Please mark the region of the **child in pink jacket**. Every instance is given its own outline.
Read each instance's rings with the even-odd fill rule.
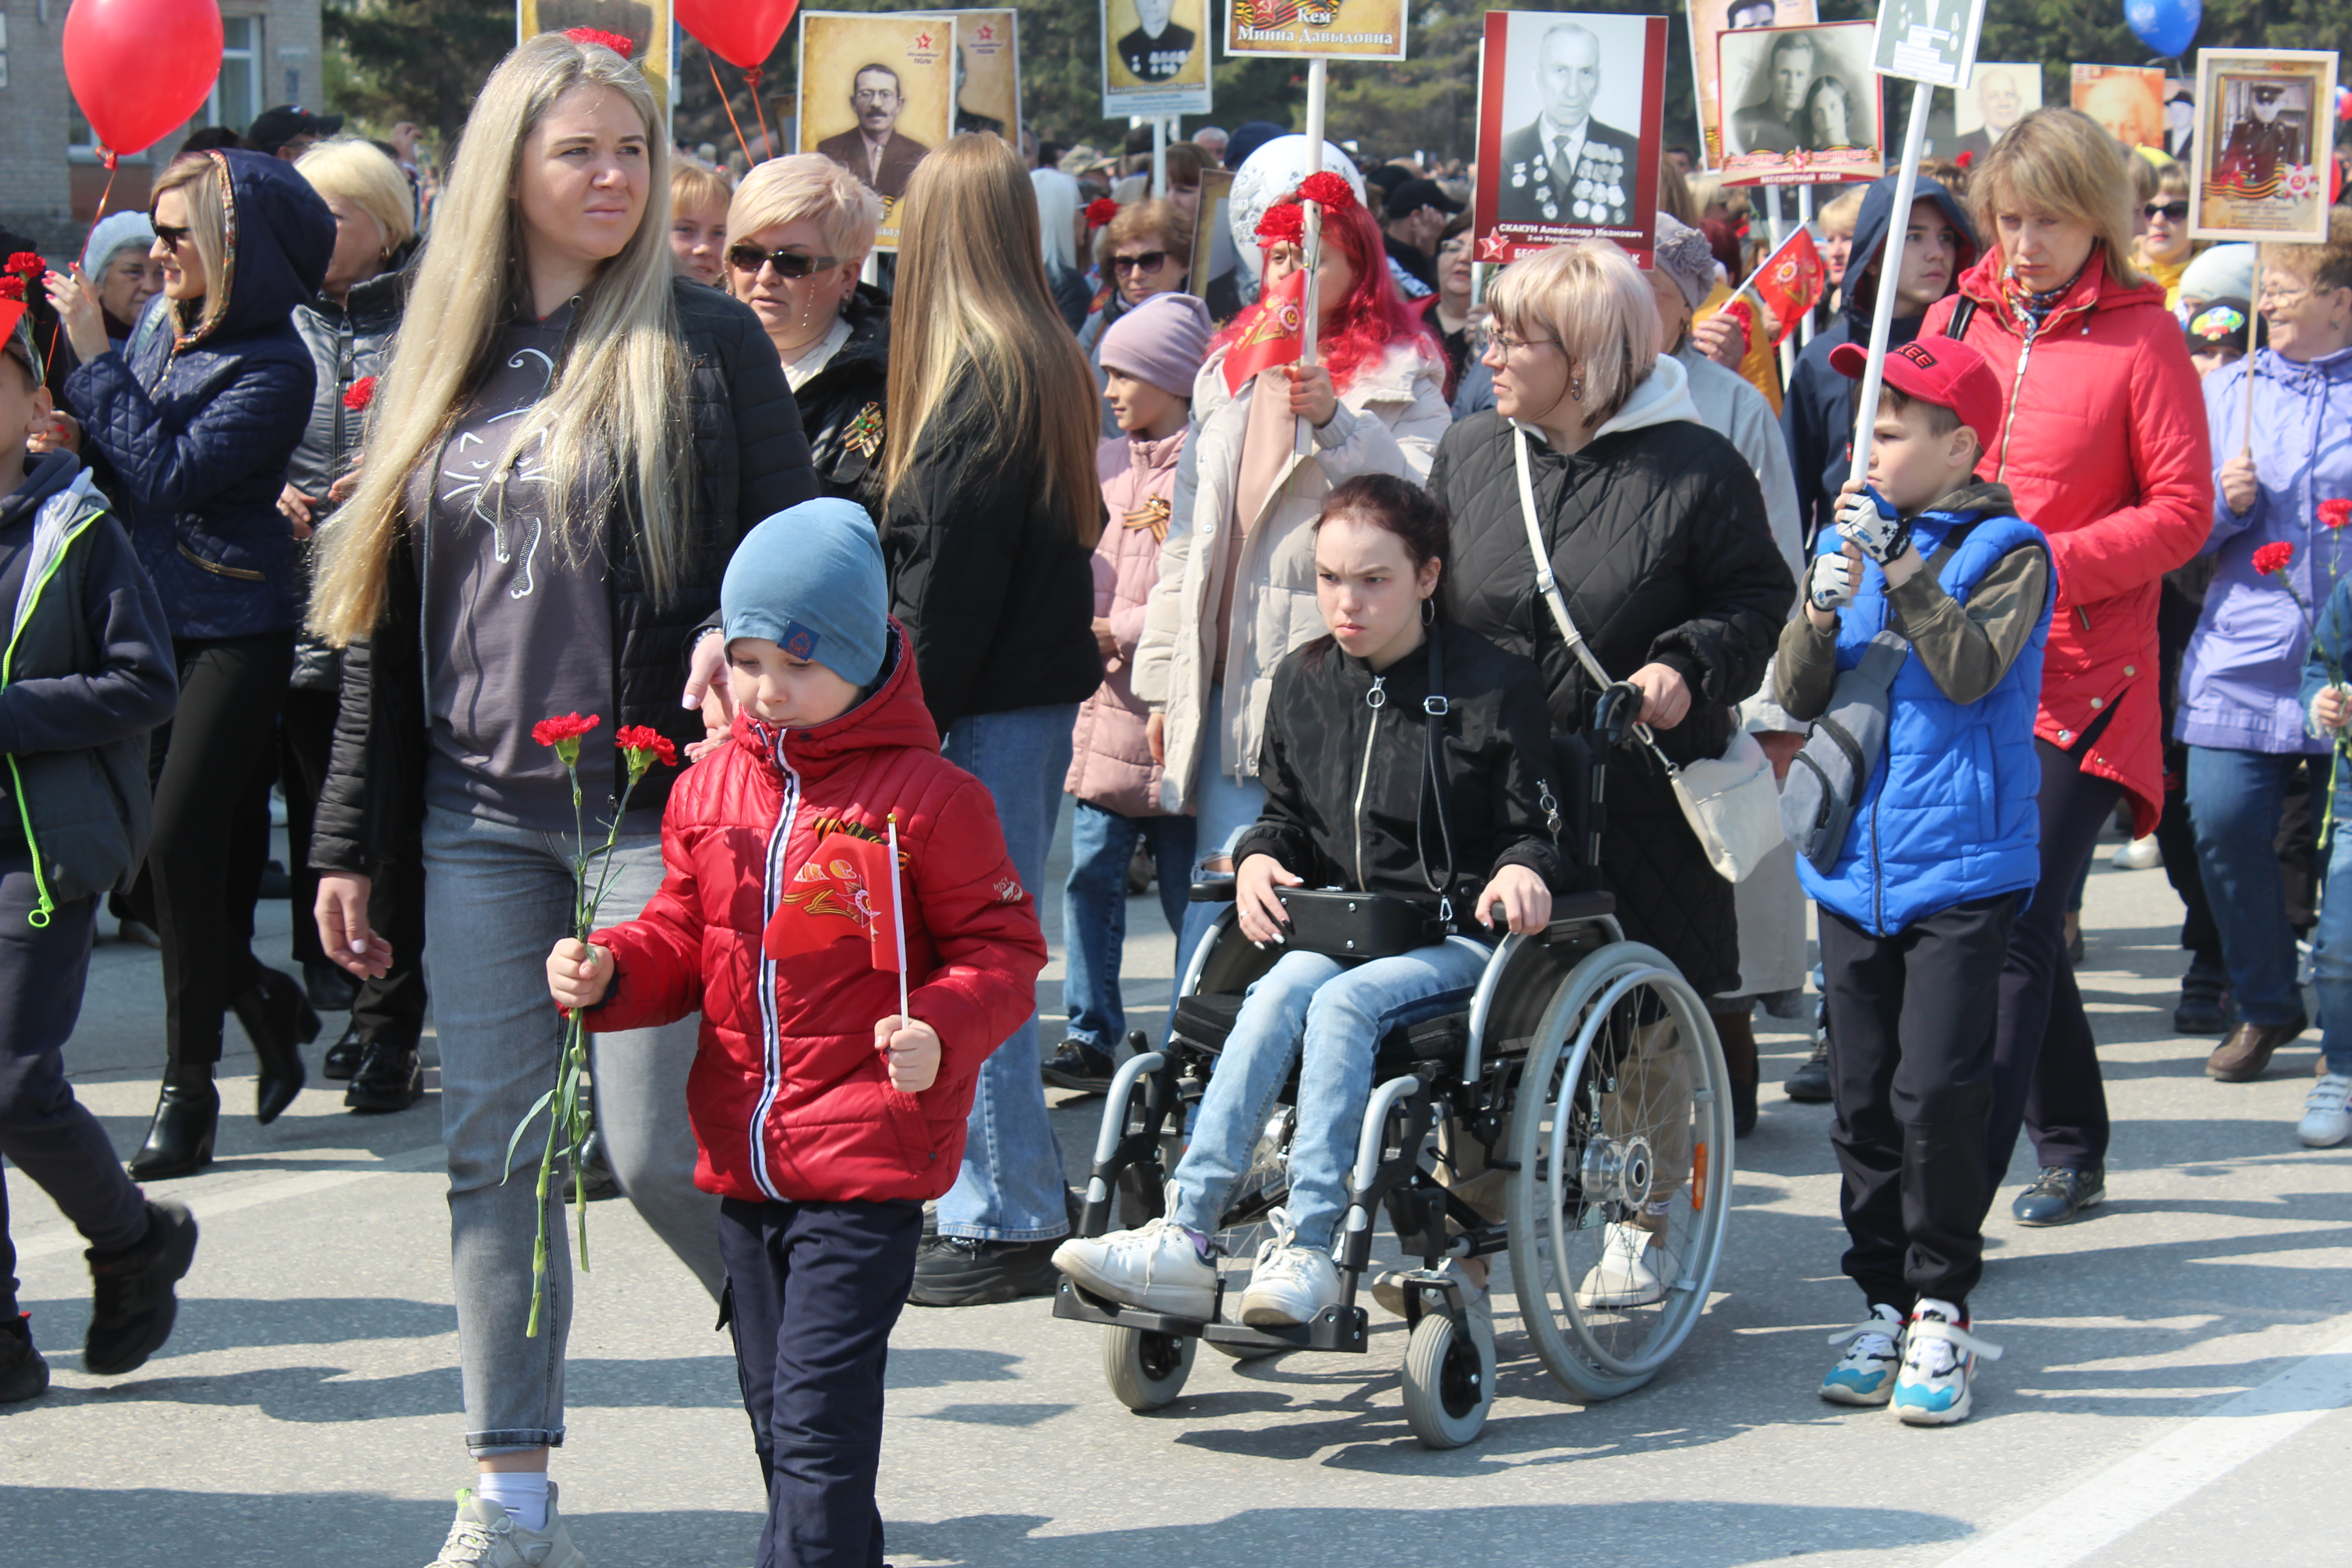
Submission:
[[[1105,659],[1105,682],[1078,711],[1066,791],[1076,797],[1072,868],[1065,891],[1066,1039],[1043,1069],[1049,1085],[1097,1091],[1109,1087],[1113,1047],[1126,1028],[1118,982],[1130,865],[1140,841],[1157,868],[1160,899],[1171,930],[1181,930],[1196,847],[1193,818],[1164,814],[1159,803],[1160,770],[1146,741],[1147,707],[1131,691],[1131,666],[1168,527],[1177,469],[1188,434],[1192,390],[1213,334],[1206,308],[1191,295],[1163,294],[1148,298],[1106,329],[1099,345],[1109,407],[1123,435],[1102,444],[1097,458],[1108,519],[1093,557],[1096,599],[1094,628]]]

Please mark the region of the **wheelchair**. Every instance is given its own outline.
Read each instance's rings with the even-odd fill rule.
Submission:
[[[1403,1403],[1410,1428],[1426,1447],[1454,1448],[1477,1437],[1495,1397],[1492,1337],[1473,1333],[1457,1277],[1440,1262],[1507,1254],[1524,1323],[1542,1363],[1571,1400],[1604,1401],[1643,1387],[1685,1341],[1705,1309],[1721,1249],[1734,1174],[1732,1107],[1722,1052],[1704,1002],[1657,950],[1625,940],[1608,891],[1562,896],[1544,932],[1507,935],[1496,947],[1466,1009],[1391,1031],[1377,1043],[1373,1079],[1332,1252],[1342,1281],[1339,1303],[1298,1327],[1262,1329],[1225,1321],[1224,1303],[1238,1300],[1251,1255],[1285,1198],[1296,1068],[1221,1218],[1218,1310],[1200,1322],[1123,1306],[1062,1279],[1053,1315],[1104,1326],[1103,1368],[1114,1396],[1139,1413],[1165,1407],[1181,1395],[1201,1342],[1238,1360],[1297,1352],[1366,1352],[1369,1318],[1357,1299],[1380,1213],[1417,1268],[1404,1273]],[[1280,957],[1244,940],[1229,904],[1198,946],[1181,982],[1169,1046],[1120,1063],[1108,1090],[1077,1234],[1091,1237],[1160,1215],[1180,1136],[1237,1017],[1245,990]],[[1230,900],[1232,883],[1196,886],[1196,900]]]

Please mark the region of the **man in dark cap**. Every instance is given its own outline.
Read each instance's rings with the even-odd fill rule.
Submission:
[[[338,132],[344,122],[342,116],[315,114],[299,106],[288,104],[270,108],[255,119],[245,138],[248,147],[290,163],[297,160],[315,143]]]
[[[2260,196],[2275,193],[2282,165],[2297,166],[2305,163],[2303,131],[2294,121],[2284,118],[2289,84],[2258,79],[2249,89],[2245,111],[2233,126],[2215,172],[2221,181],[2233,183],[2243,195]]]
[[[1408,299],[1421,299],[1436,290],[1435,252],[1438,240],[1450,218],[1463,210],[1463,204],[1451,198],[1433,180],[1412,177],[1397,185],[1387,199],[1382,215],[1384,244],[1392,269]]]

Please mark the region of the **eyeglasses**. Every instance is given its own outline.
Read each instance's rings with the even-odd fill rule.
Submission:
[[[1114,256],[1110,261],[1115,273],[1123,276],[1132,270],[1139,269],[1147,273],[1158,272],[1169,260],[1171,253],[1164,250],[1156,250],[1131,256]]]
[[[1515,338],[1500,330],[1490,334],[1489,342],[1507,356],[1533,347],[1544,346],[1559,347],[1559,341],[1555,339],[1531,339]]]
[[[2186,219],[2189,210],[2189,203],[2184,200],[2166,203],[2148,203],[2142,209],[2145,216],[2149,219],[2162,217],[2174,222],[2179,222]]]
[[[190,227],[171,226],[156,223],[152,225],[157,239],[170,248],[176,250],[189,242],[192,233]]]
[[[2283,288],[2265,282],[2257,290],[2257,303],[2282,306],[2291,306],[2301,301],[2313,291],[2308,285]]]
[[[830,256],[814,257],[801,253],[781,250],[766,252],[748,244],[739,244],[730,248],[727,260],[738,270],[756,274],[763,265],[771,266],[781,278],[800,279],[838,265],[838,258]]]

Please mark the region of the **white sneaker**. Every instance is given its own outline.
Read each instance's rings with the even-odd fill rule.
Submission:
[[[1587,1310],[1644,1306],[1664,1300],[1670,1281],[1679,1274],[1679,1265],[1668,1250],[1652,1246],[1653,1233],[1637,1225],[1617,1221],[1609,1225],[1600,1262],[1589,1271],[1577,1290],[1577,1305]]]
[[[1904,1337],[1902,1362],[1891,1403],[1898,1418],[1909,1425],[1949,1425],[1965,1420],[1970,1412],[1973,1381],[1979,1360],[1999,1360],[2001,1349],[1969,1333],[1966,1316],[1951,1303],[1925,1298],[1915,1307]]]
[[[1215,1312],[1217,1277],[1215,1266],[1202,1257],[1190,1231],[1163,1215],[1137,1229],[1109,1233],[1098,1238],[1072,1237],[1062,1242],[1051,1257],[1054,1266],[1087,1290],[1128,1306],[1206,1322]]]
[[[1847,1344],[1846,1352],[1824,1377],[1820,1388],[1821,1397],[1830,1402],[1860,1406],[1884,1406],[1892,1398],[1902,1357],[1902,1343],[1906,1324],[1902,1312],[1887,1303],[1874,1305],[1871,1317],[1859,1324],[1827,1336],[1831,1344]]]
[[[2162,864],[2161,853],[2153,836],[2130,841],[2116,849],[2111,862],[2116,868],[2126,870],[2145,870],[2154,868]]]
[[[458,1511],[440,1553],[426,1568],[585,1568],[585,1557],[573,1547],[557,1508],[557,1485],[549,1483],[547,1523],[541,1531],[523,1530],[499,1503],[478,1496],[470,1488],[457,1490]]]
[[[2332,1147],[2352,1137],[2352,1109],[2347,1109],[2347,1100],[2352,1099],[2352,1075],[2326,1071],[2317,1079],[2308,1095],[2297,1131],[2302,1143],[2314,1148]]]
[[[1284,1211],[1275,1210],[1271,1217],[1277,1229],[1258,1249],[1250,1282],[1242,1296],[1239,1308],[1242,1323],[1251,1327],[1293,1327],[1310,1322],[1318,1312],[1338,1303],[1341,1292],[1337,1267],[1328,1251],[1298,1246]]]

